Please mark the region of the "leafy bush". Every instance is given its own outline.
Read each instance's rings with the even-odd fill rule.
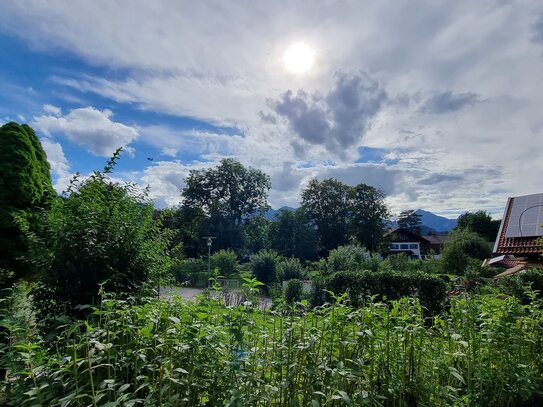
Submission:
[[[277,267],[277,271],[278,277],[280,281],[285,281],[293,279],[303,279],[305,276],[305,272],[303,267],[299,259],[295,258],[285,258],[278,263]]]
[[[430,314],[435,315],[441,311],[446,296],[447,284],[441,279],[422,272],[410,272],[384,271],[376,272],[364,271],[360,272],[345,271],[336,273],[324,282],[324,287],[328,290],[338,294],[347,292],[350,303],[354,306],[362,306],[368,296],[376,295],[378,299],[390,301],[399,299],[403,297],[414,296],[418,297],[422,305]],[[312,303],[318,303],[315,299]]]
[[[218,268],[221,275],[228,276],[235,273],[237,269],[238,264],[237,257],[235,252],[231,250],[226,250],[222,249],[215,253],[211,257],[211,265],[212,269]]]
[[[280,260],[279,256],[276,251],[270,250],[263,250],[258,253],[252,257],[251,263],[251,267],[253,274],[257,280],[263,283],[267,286],[278,281],[277,270],[277,266]]]
[[[501,290],[507,294],[517,297],[520,300],[525,304],[529,304],[532,300],[532,296],[535,294],[538,298],[543,298],[543,269],[529,269],[524,272],[516,275],[503,278],[498,281],[498,285]]]
[[[169,266],[168,258],[165,253],[168,242],[167,236],[153,218],[153,206],[144,193],[139,192],[136,186],[129,184],[123,185],[111,182],[106,175],[112,170],[120,152],[117,152],[102,172],[95,172],[83,181],[73,178],[66,196],[54,201],[50,211],[41,218],[43,231],[39,236],[31,235],[31,259],[42,272],[39,288],[33,295],[39,312],[55,311],[46,307],[68,303],[68,310],[79,304],[90,304],[99,302],[98,293],[101,288],[110,292],[136,294],[142,289],[145,283],[157,284],[160,279],[164,278]]]
[[[385,259],[379,264],[379,270],[396,271],[410,271],[414,269],[419,265],[419,261],[410,260],[405,253],[397,253],[389,256]]]
[[[286,281],[284,291],[284,298],[288,304],[292,304],[296,302],[301,301],[303,297],[303,284],[301,280],[297,279],[291,279]]]
[[[358,245],[351,244],[349,245],[341,246],[331,251],[326,261],[326,271],[330,274],[340,271],[355,271],[367,269],[371,269],[373,264],[371,253],[365,248]]]
[[[463,275],[470,262],[469,258],[473,258],[482,260],[486,258],[490,255],[490,248],[488,242],[476,233],[466,229],[457,229],[452,232],[449,239],[445,245],[441,256],[443,271],[446,273],[450,273],[458,275]]]

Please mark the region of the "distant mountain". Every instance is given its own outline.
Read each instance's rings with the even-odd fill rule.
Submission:
[[[276,210],[277,209],[270,208],[264,215],[265,219],[270,220],[272,220],[277,213],[283,210],[292,211],[296,211],[296,208],[293,208],[288,206],[284,206],[280,208]]]
[[[443,217],[435,214],[431,212],[419,209],[415,212],[420,215],[422,224],[420,228],[421,230],[421,235],[426,235],[444,233],[451,231],[457,224],[457,220]],[[296,211],[296,208],[284,206],[278,209],[269,209],[264,216],[267,220],[272,220],[277,213],[282,210]],[[397,223],[392,221],[391,227],[397,227]]]
[[[444,232],[448,232],[455,228],[457,224],[457,219],[451,219],[440,216],[428,211],[419,209],[415,212],[421,216],[421,220],[422,224],[421,231],[423,235],[431,233],[424,233],[423,227],[433,229],[434,233]]]

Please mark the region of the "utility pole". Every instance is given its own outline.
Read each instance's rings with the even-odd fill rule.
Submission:
[[[207,240],[208,254],[208,275],[207,286],[209,289],[210,279],[210,268],[211,270],[210,263],[210,252],[212,244],[213,239],[217,238],[213,236],[207,236],[202,238]]]

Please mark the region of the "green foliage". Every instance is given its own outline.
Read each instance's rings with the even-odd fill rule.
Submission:
[[[155,218],[161,221],[164,229],[169,231],[172,235],[171,242],[171,248],[181,248],[180,254],[189,258],[196,258],[208,253],[204,241],[201,237],[205,234],[200,233],[200,229],[205,216],[203,209],[196,207],[191,207],[181,206],[183,207],[160,209],[155,209]]]
[[[416,213],[416,211],[411,209],[412,210],[405,210],[400,213],[399,217],[397,222],[399,227],[409,230],[415,233],[420,234],[420,227],[422,223],[421,219],[422,215]]]
[[[223,159],[217,167],[201,170],[191,170],[185,181],[185,186],[182,193],[184,199],[183,206],[190,208],[202,208],[208,218],[201,226],[206,235],[212,235],[217,237],[214,243],[215,248],[230,248],[238,250],[243,247],[243,231],[241,227],[244,219],[262,213],[268,209],[267,194],[271,186],[269,176],[254,168],[246,168],[240,163],[232,159]]]
[[[305,276],[305,271],[299,259],[295,258],[283,258],[277,265],[277,272],[279,281],[285,281],[293,279],[303,279]]]
[[[286,281],[284,291],[284,297],[288,305],[289,304],[293,304],[302,300],[303,296],[303,284],[301,280],[297,279],[291,279]]]
[[[478,234],[488,242],[493,242],[496,240],[501,220],[492,220],[491,216],[486,211],[480,210],[475,212],[467,212],[459,216],[456,229],[467,229]]]
[[[359,271],[367,269],[373,269],[376,263],[367,249],[361,246],[353,244],[341,246],[331,251],[326,261],[325,265],[326,273],[331,274],[340,271]]]
[[[170,271],[172,275],[177,283],[191,287],[203,288],[207,287],[209,275],[207,269],[207,260],[201,259],[184,259],[176,262],[171,266]]]
[[[360,306],[364,304],[368,296],[375,295],[382,300],[397,300],[403,297],[417,296],[425,309],[432,315],[438,314],[442,309],[446,294],[447,287],[443,279],[420,272],[409,272],[387,271],[374,272],[368,271],[341,271],[332,275],[325,283],[325,289],[337,293],[348,293],[349,301],[355,306]]]
[[[268,247],[268,239],[269,221],[262,216],[255,216],[246,220],[243,226],[244,236],[244,248],[246,253],[251,254],[256,253]]]
[[[529,269],[516,275],[503,278],[498,281],[498,286],[507,294],[517,297],[522,303],[527,304],[531,303],[534,296],[539,298],[543,298],[543,269]]]
[[[278,282],[277,267],[280,260],[280,256],[275,251],[271,250],[264,250],[251,257],[251,267],[254,277],[259,281],[263,283],[267,286],[273,283]]]
[[[349,199],[349,207],[351,215],[349,219],[349,232],[351,236],[355,237],[358,242],[372,252],[377,252],[382,242],[386,223],[390,215],[387,207],[384,201],[385,195],[382,191],[372,186],[364,184],[359,184],[350,188]]]
[[[384,202],[383,192],[371,186],[361,184],[351,187],[342,183],[336,179],[326,179],[320,182],[313,178],[302,193],[302,205],[309,217],[317,228],[321,250],[321,255],[326,256],[331,250],[348,243],[350,237],[354,237],[370,251],[376,251],[383,237],[386,221],[389,217],[388,210]]]
[[[486,240],[476,233],[466,229],[457,229],[451,232],[450,238],[444,246],[441,257],[443,270],[446,273],[463,275],[467,267],[470,263],[470,258],[478,259],[482,260],[486,258],[490,255],[490,248]]]
[[[270,248],[276,251],[281,255],[285,257],[295,257],[301,260],[313,260],[317,258],[318,247],[317,242],[317,233],[311,222],[310,218],[303,208],[300,208],[295,211],[285,210],[280,211],[274,216],[274,221],[269,224],[269,242]]]
[[[45,153],[34,131],[28,126],[10,122],[0,127],[0,142],[2,146],[0,150],[0,270],[2,270],[2,287],[8,286],[17,278],[28,276],[32,271],[30,265],[20,260],[28,251],[28,243],[26,237],[18,223],[18,219],[27,225],[30,230],[35,231],[36,227],[35,223],[36,213],[46,208],[55,195],[51,182],[49,164]]]
[[[119,153],[117,151],[103,172],[95,172],[83,181],[73,178],[66,196],[54,202],[49,212],[42,217],[42,232],[40,236],[32,235],[31,260],[42,272],[40,277],[41,285],[34,295],[39,310],[43,312],[51,311],[46,306],[52,299],[60,303],[68,303],[71,307],[81,304],[97,303],[100,288],[113,292],[136,293],[148,282],[156,287],[164,277],[169,265],[165,250],[169,242],[167,237],[153,218],[153,207],[146,195],[139,192],[136,186],[129,184],[122,185],[111,182],[107,176],[114,166]]]
[[[336,179],[327,179],[320,182],[316,179],[312,179],[302,193],[301,202],[302,206],[313,223],[317,227],[321,251],[321,255],[327,255],[329,251],[348,242],[348,221],[349,209],[348,205],[349,187]]]
[[[218,268],[221,275],[226,276],[233,274],[237,271],[238,262],[236,253],[231,250],[220,250],[211,256],[211,268]]]
[[[404,299],[387,304],[369,301],[366,307],[356,309],[343,305],[341,296],[335,296],[334,304],[309,311],[262,312],[246,305],[226,308],[210,298],[200,303],[153,300],[136,305],[132,302],[105,299],[87,321],[78,321],[64,328],[51,347],[35,336],[22,335],[26,327],[11,323],[7,328],[13,341],[1,349],[2,363],[8,370],[8,380],[3,382],[3,389],[10,404],[18,406],[193,406],[471,406],[515,407],[540,405],[543,385],[543,340],[541,335],[542,309],[539,301],[523,307],[515,298],[486,295],[453,299],[448,313],[426,320],[417,300]]]

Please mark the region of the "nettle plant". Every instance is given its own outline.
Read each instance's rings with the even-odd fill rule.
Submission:
[[[450,312],[427,319],[417,299],[404,298],[387,304],[368,300],[365,307],[356,309],[345,305],[347,296],[330,293],[331,303],[312,309],[292,307],[270,312],[243,305],[226,308],[218,299],[204,298],[199,303],[151,299],[147,301],[104,299],[98,307],[94,307],[88,320],[66,326],[49,348],[37,338],[20,336],[4,349],[2,362],[9,372],[3,390],[13,405],[84,406],[219,406],[413,406],[510,406],[539,405],[543,383],[543,339],[540,332],[543,319],[541,302],[534,297],[531,304],[523,305],[513,297],[481,295],[452,299]]]

